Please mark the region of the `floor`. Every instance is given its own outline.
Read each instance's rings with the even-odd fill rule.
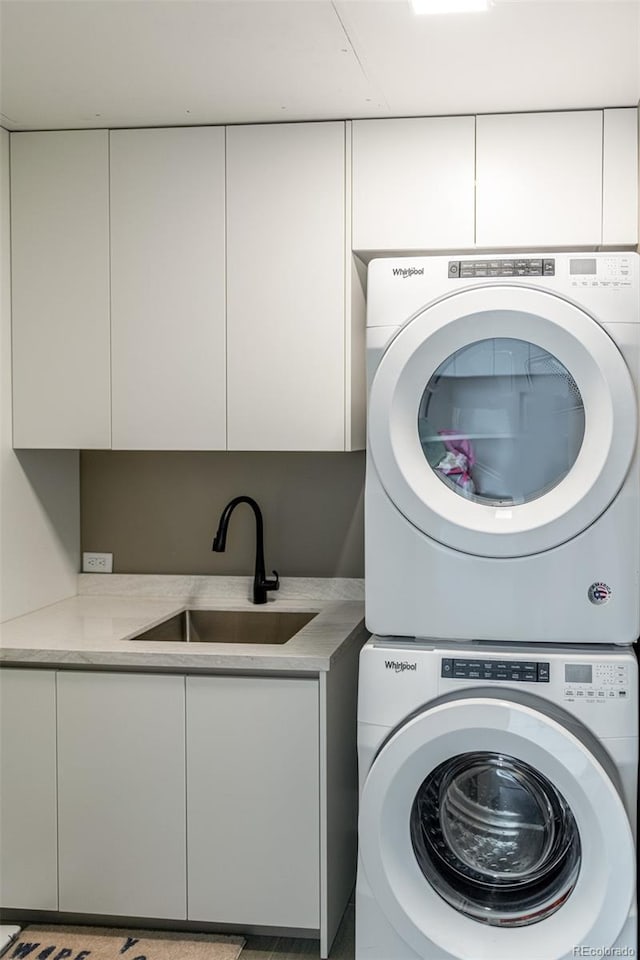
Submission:
[[[241,954],[240,960],[310,960],[310,958],[319,958],[319,944],[318,940],[291,939],[280,937],[254,937],[248,936],[246,945]],[[335,938],[330,955],[330,960],[354,960],[355,952],[355,931],[354,906],[352,902],[348,906]]]

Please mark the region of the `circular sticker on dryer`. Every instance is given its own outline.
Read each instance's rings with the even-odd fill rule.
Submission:
[[[601,605],[606,603],[610,600],[612,592],[610,587],[605,582],[593,582],[588,589],[588,597],[590,602],[595,605]]]

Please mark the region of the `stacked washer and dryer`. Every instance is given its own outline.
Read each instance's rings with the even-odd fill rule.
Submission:
[[[367,323],[369,413],[365,508],[366,625],[373,635],[361,653],[358,710],[358,750],[360,789],[359,852],[356,898],[356,960],[568,960],[577,956],[637,956],[636,829],[638,758],[638,669],[632,645],[640,632],[640,458],[638,446],[638,399],[640,383],[640,261],[636,253],[551,253],[379,259],[369,265]]]

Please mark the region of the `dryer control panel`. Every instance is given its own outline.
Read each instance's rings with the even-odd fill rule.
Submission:
[[[454,260],[448,262],[448,276],[452,279],[462,279],[494,277],[543,276],[555,276],[555,258],[497,258],[495,259]]]
[[[535,257],[464,259],[448,260],[447,277],[452,280],[462,280],[492,278],[555,277],[557,272],[557,262],[555,257]],[[564,257],[560,263],[560,273],[565,274],[564,279],[571,287],[623,287],[632,285],[633,271],[630,257],[619,253],[609,256],[574,256]]]

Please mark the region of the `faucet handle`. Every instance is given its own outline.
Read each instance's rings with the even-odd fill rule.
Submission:
[[[272,572],[275,578],[274,580],[270,580],[265,578],[264,582],[264,586],[266,590],[279,590],[279,576],[277,571],[273,570]]]

